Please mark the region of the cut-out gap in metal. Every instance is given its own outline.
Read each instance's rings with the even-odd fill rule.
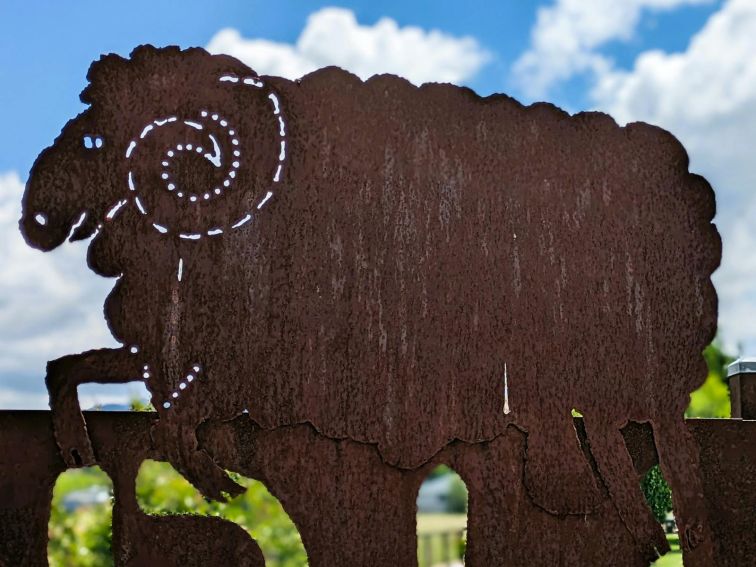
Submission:
[[[430,472],[420,487],[417,498],[417,551],[419,567],[452,566],[460,566],[464,563],[467,523],[467,502],[468,496],[466,484],[454,470],[445,465],[439,465]]]
[[[230,472],[235,481],[246,487],[246,492],[224,503],[207,500],[179,473],[167,462],[147,460],[141,464],[136,481],[136,495],[139,507],[143,512],[152,516],[159,516],[166,523],[179,515],[191,514],[195,519],[196,528],[200,530],[204,519],[209,517],[224,518],[229,524],[225,530],[229,545],[259,545],[267,564],[307,565],[307,556],[296,526],[278,501],[261,482]],[[247,533],[248,542],[239,541],[238,525]],[[196,536],[201,537],[201,533],[197,531]]]

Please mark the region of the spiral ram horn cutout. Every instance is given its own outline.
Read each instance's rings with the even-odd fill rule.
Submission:
[[[140,215],[160,235],[191,241],[217,237],[242,228],[254,220],[279,188],[286,160],[287,129],[280,98],[257,77],[237,77],[232,74],[218,77],[219,96],[212,104],[200,107],[192,103],[174,113],[151,117],[128,143],[124,155],[127,165],[127,200],[133,203]],[[245,117],[244,122],[235,119],[242,111]],[[249,120],[250,109],[256,119]]]

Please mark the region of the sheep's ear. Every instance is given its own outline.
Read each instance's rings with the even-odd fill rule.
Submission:
[[[102,56],[91,64],[87,73],[87,79],[89,83],[80,94],[80,99],[83,104],[94,104],[93,92],[96,92],[98,83],[106,81],[109,76],[112,81],[113,71],[121,66],[128,65],[128,60],[116,54],[108,54]]]

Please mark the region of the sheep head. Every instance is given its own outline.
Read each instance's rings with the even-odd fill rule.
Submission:
[[[269,88],[230,89],[222,80],[229,77],[238,83],[247,80],[263,86],[249,68],[231,57],[211,56],[202,50],[158,49],[144,45],[133,50],[130,59],[108,54],[92,65],[88,74],[89,84],[80,97],[90,108],[68,123],[52,146],[41,153],[33,166],[26,188],[20,227],[30,246],[50,251],[70,236],[71,241],[86,238],[98,231],[124,230],[133,232],[147,226],[152,237],[175,243],[181,236],[195,238],[219,235],[241,219],[268,195],[273,176],[277,182],[283,173],[278,167],[278,138],[284,127],[273,114]],[[242,109],[245,115],[260,115],[260,124],[248,132],[236,132],[234,119]],[[112,222],[128,207],[137,212],[131,222]],[[243,147],[254,149],[256,153],[239,158]],[[204,66],[206,72],[198,73],[197,66]],[[235,184],[235,191],[226,190]]]
[[[97,219],[104,216],[105,209],[114,198],[117,191],[108,172],[109,165],[114,161],[115,148],[109,146],[108,141],[98,133],[91,111],[87,111],[67,123],[53,145],[42,152],[35,162],[27,182],[23,202],[23,212],[20,225],[23,234],[30,245],[45,251],[57,248],[68,236],[72,240],[87,238],[93,234],[97,227]]]

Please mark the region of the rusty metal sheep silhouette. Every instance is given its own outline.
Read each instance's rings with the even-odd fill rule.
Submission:
[[[206,420],[229,419],[245,412],[264,429],[309,422],[324,436],[375,444],[386,462],[400,468],[418,468],[453,439],[477,442],[494,438],[512,424],[528,434],[525,483],[534,502],[554,514],[589,514],[604,485],[639,547],[652,557],[667,544],[645,505],[620,429],[630,421],[651,422],[663,471],[671,486],[687,562],[706,565],[712,555],[695,445],[682,421],[689,394],[707,374],[701,352],[716,330],[716,296],[709,277],[721,258],[712,191],[705,179],[687,172],[687,153],[669,133],[642,123],[620,127],[600,112],[569,115],[546,103],[525,107],[503,94],[482,98],[466,88],[431,83],[418,88],[394,76],[377,76],[365,82],[340,69],[325,68],[296,81],[260,76],[232,57],[209,55],[202,50],[142,46],[125,59],[111,54],[92,64],[81,100],[89,105],[36,160],[27,185],[21,229],[30,245],[45,250],[92,236],[88,265],[100,275],[119,278],[105,305],[105,316],[121,348],[94,350],[50,362],[47,377],[58,445],[70,466],[95,463],[75,389],[82,381],[125,382],[143,376],[159,415],[152,437],[179,470],[209,498],[240,490],[197,444],[196,429]],[[571,409],[582,412],[600,479],[595,478],[576,437]]]

